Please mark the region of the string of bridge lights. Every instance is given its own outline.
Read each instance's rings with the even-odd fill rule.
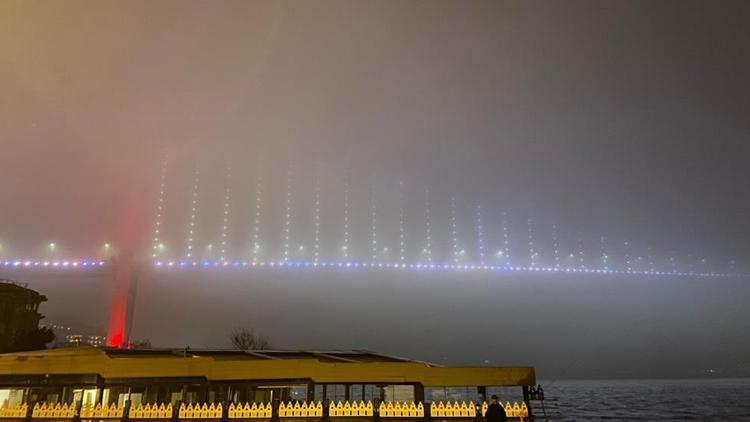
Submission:
[[[292,201],[292,175],[291,170],[287,170],[287,182],[285,204],[284,226],[283,245],[283,259],[285,263],[290,260],[290,247],[291,225]]]
[[[254,205],[254,216],[252,234],[253,241],[251,246],[252,250],[252,261],[256,263],[258,262],[260,256],[261,248],[260,244],[262,207],[263,190],[262,177],[260,166],[258,166],[256,177]]]
[[[371,257],[372,261],[378,261],[378,250],[377,227],[377,216],[376,189],[374,181],[371,190],[371,198],[370,202],[371,206],[371,231],[370,235],[371,239]]]
[[[629,271],[633,270],[632,269],[632,263],[630,255],[629,244],[630,243],[626,241],[624,242],[623,243],[624,247],[625,259],[625,269]]]
[[[186,247],[186,258],[193,258],[197,214],[198,204],[199,174],[196,168],[194,175],[191,193],[190,211]]]
[[[458,239],[457,221],[456,214],[456,209],[455,198],[451,197],[450,205],[451,217],[450,215],[451,237],[453,255],[453,259],[454,265],[458,263],[460,259],[460,255]]]
[[[350,201],[351,191],[347,177],[345,181],[344,195],[343,208],[343,235],[342,254],[345,261],[349,260],[350,232]]]
[[[403,264],[406,260],[405,253],[406,255],[405,246],[405,221],[404,198],[404,185],[403,181],[399,181],[399,258],[400,256],[399,262]]]
[[[314,252],[313,250],[314,257],[313,262],[318,264],[320,256],[320,236],[321,214],[321,199],[320,176],[318,172],[315,179],[314,198],[314,214],[313,218],[314,228]]]
[[[528,245],[529,267],[536,267],[536,252],[534,247],[533,224],[532,219],[528,217],[527,222],[528,241]]]
[[[431,217],[430,206],[429,189],[425,189],[425,202],[424,207],[425,229],[425,246],[423,251],[425,256],[426,262],[430,264],[432,263],[432,238]]]
[[[154,220],[153,239],[152,252],[152,258],[156,258],[165,248],[164,244],[160,242],[162,217],[164,212],[164,205],[167,169],[167,156],[163,160],[160,172],[160,181],[156,212],[156,217]]]
[[[633,255],[631,241],[616,243],[617,265],[612,265],[611,244],[604,236],[599,237],[599,251],[586,250],[582,239],[578,239],[565,254],[561,249],[558,224],[551,225],[551,245],[538,244],[536,222],[531,218],[525,219],[525,240],[522,235],[511,250],[511,234],[507,213],[497,214],[501,224],[500,231],[487,230],[486,219],[490,213],[478,202],[474,207],[474,233],[461,231],[456,197],[451,197],[444,232],[447,242],[444,259],[435,258],[433,206],[430,189],[424,189],[422,220],[423,242],[409,241],[407,226],[406,190],[404,181],[398,181],[395,188],[378,185],[374,174],[369,195],[369,230],[363,220],[363,235],[369,237],[370,259],[362,259],[352,252],[352,187],[348,177],[344,178],[338,214],[342,216],[336,236],[340,251],[328,256],[323,247],[324,233],[322,224],[324,205],[319,170],[311,182],[312,210],[311,252],[305,252],[303,243],[292,253],[293,235],[301,241],[309,235],[297,234],[295,211],[295,179],[290,167],[286,172],[286,187],[283,197],[282,232],[280,254],[267,253],[263,247],[264,221],[269,218],[265,196],[267,189],[260,166],[248,197],[254,199],[249,218],[252,222],[250,252],[238,259],[232,253],[229,240],[231,221],[239,217],[232,210],[232,175],[230,167],[226,167],[223,184],[223,196],[214,206],[222,217],[215,243],[208,243],[204,254],[198,253],[198,233],[212,232],[198,227],[202,208],[211,206],[201,202],[201,195],[209,190],[196,166],[189,188],[187,222],[184,247],[168,249],[183,251],[182,256],[173,256],[165,247],[164,220],[166,205],[168,173],[166,156],[160,169],[153,224],[153,234],[149,262],[157,269],[200,269],[205,270],[254,268],[277,269],[348,269],[483,272],[506,273],[554,273],[689,276],[713,277],[746,276],[735,272],[734,261],[728,271],[714,271],[705,259],[680,265],[674,255],[669,255],[662,265],[657,265],[652,248],[648,248],[645,255]],[[49,243],[49,255],[43,258],[3,258],[3,249],[0,245],[0,269],[11,270],[36,269],[89,269],[107,266],[114,250],[107,243],[102,258],[62,259],[56,243]],[[393,197],[398,201],[392,212],[392,223],[384,217],[387,209],[379,192],[393,192]],[[497,249],[488,246],[488,234],[497,240]],[[474,244],[469,255],[461,243]],[[525,243],[528,250],[520,254],[516,249]],[[409,246],[417,249],[414,258],[410,256]],[[218,255],[211,254],[216,244]]]
[[[749,274],[693,271],[624,270],[597,268],[572,268],[548,266],[481,265],[461,264],[453,264],[382,262],[338,261],[279,261],[219,260],[210,260],[192,261],[184,260],[157,260],[152,263],[155,269],[180,270],[199,269],[203,270],[274,269],[309,269],[384,270],[430,272],[464,272],[574,274],[624,275],[643,276],[747,278]],[[109,261],[92,259],[70,260],[7,259],[0,261],[0,270],[90,270],[101,269],[110,265]]]
[[[703,271],[681,271],[677,269],[675,257],[670,257],[668,261],[671,267],[668,271],[655,270],[650,264],[648,269],[641,270],[627,269],[614,269],[603,267],[574,266],[565,267],[553,265],[522,266],[503,264],[494,265],[417,262],[367,262],[351,260],[325,261],[291,260],[256,260],[258,261],[220,259],[216,260],[191,260],[186,258],[165,260],[159,259],[152,262],[155,269],[201,269],[206,270],[255,268],[264,269],[348,269],[442,271],[499,273],[600,274],[657,276],[734,277],[748,277],[748,274],[729,272]],[[68,269],[75,270],[97,269],[110,265],[106,259],[0,259],[0,269],[9,270],[64,270]],[[48,246],[51,254],[56,252],[57,244],[51,242]],[[105,255],[113,249],[108,242],[103,247]],[[639,261],[643,262],[643,257],[638,257]],[[730,269],[734,271],[734,262]],[[705,265],[706,259],[700,260]]]
[[[160,269],[245,269],[249,268],[268,269],[348,269],[396,270],[435,271],[444,272],[448,271],[463,272],[508,273],[587,274],[632,275],[650,276],[705,277],[731,277],[746,278],[748,274],[742,274],[711,272],[695,272],[636,270],[623,270],[596,268],[558,268],[551,266],[525,266],[449,264],[410,263],[388,262],[334,261],[323,261],[317,262],[301,260],[297,261],[264,261],[254,262],[246,260],[225,261],[213,260],[195,261],[173,260],[158,260],[153,263],[155,268]]]
[[[313,190],[313,205],[314,243],[312,260],[299,259],[293,260],[290,254],[293,193],[292,174],[288,171],[285,200],[284,217],[283,258],[278,260],[261,260],[257,252],[260,248],[260,238],[262,191],[261,178],[258,174],[255,193],[255,212],[253,230],[253,260],[220,260],[160,259],[153,262],[156,268],[180,269],[199,268],[203,269],[240,268],[294,268],[299,269],[322,268],[414,270],[437,270],[501,272],[567,273],[658,275],[675,275],[726,276],[727,274],[711,272],[679,272],[673,266],[672,271],[638,270],[629,267],[624,270],[586,267],[582,244],[579,239],[577,253],[571,255],[575,260],[568,266],[561,266],[557,224],[552,227],[555,263],[551,266],[539,265],[534,233],[534,224],[531,218],[526,220],[529,265],[525,266],[511,265],[510,237],[506,213],[502,213],[502,248],[497,251],[498,265],[489,265],[486,262],[483,217],[481,204],[476,205],[476,235],[479,264],[461,263],[466,253],[460,246],[458,235],[458,222],[456,200],[452,196],[450,204],[450,228],[453,263],[433,263],[432,258],[432,234],[430,192],[426,188],[424,201],[425,237],[423,256],[419,262],[407,262],[405,238],[405,213],[403,203],[403,182],[399,182],[398,236],[399,254],[397,261],[389,262],[381,257],[387,255],[388,249],[380,245],[378,233],[378,195],[374,181],[370,191],[370,226],[371,260],[367,262],[349,259],[350,236],[351,190],[347,178],[343,193],[342,260],[326,261],[320,259],[320,235],[321,203],[320,180],[316,177]],[[608,257],[603,250],[602,257]]]
[[[484,239],[481,210],[481,205],[477,203],[476,212],[476,217],[477,239],[477,246],[479,258],[479,264],[484,267],[485,263]]]
[[[0,269],[6,269],[10,270],[21,269],[50,269],[57,270],[78,269],[82,270],[103,268],[107,265],[107,261],[103,260],[89,259],[63,260],[50,260],[28,259],[14,259],[10,260],[0,260]]]
[[[560,259],[559,242],[557,230],[557,225],[553,223],[552,228],[552,242],[554,262],[554,268],[560,268]]]
[[[580,268],[586,268],[585,261],[583,247],[583,243],[582,239],[578,239],[578,263]]]
[[[57,243],[50,242],[46,245],[48,256],[44,258],[25,258],[21,259],[17,258],[13,259],[0,257],[0,270],[83,270],[100,269],[108,264],[108,261],[113,257],[114,249],[110,243],[103,244],[99,258],[77,258],[73,259],[61,258],[58,255],[60,251]],[[0,243],[0,253],[4,251],[4,246]]]
[[[510,239],[507,218],[507,213],[503,212],[502,217],[503,242],[504,262],[506,265],[510,263]]]
[[[231,169],[227,166],[226,175],[226,182],[223,206],[223,216],[220,240],[220,261],[226,261],[227,244],[227,240],[229,224],[229,220],[231,193],[230,183],[231,181]]]

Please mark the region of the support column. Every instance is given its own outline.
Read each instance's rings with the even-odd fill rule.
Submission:
[[[110,311],[110,319],[107,338],[107,345],[111,347],[123,348],[128,346],[134,306],[137,281],[131,256],[125,256],[121,255],[118,259],[110,261],[110,265],[114,265],[114,289],[112,303]]]
[[[126,347],[129,338],[135,302],[136,282],[136,274],[135,267],[137,251],[141,250],[144,233],[142,221],[144,192],[139,189],[123,192],[121,196],[123,203],[119,205],[123,211],[117,220],[115,240],[113,238],[114,246],[118,252],[116,258],[111,259],[108,265],[112,266],[113,286],[113,291],[107,337],[107,345],[111,347]]]

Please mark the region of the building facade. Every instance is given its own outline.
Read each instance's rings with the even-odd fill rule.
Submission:
[[[48,299],[46,297],[20,283],[9,280],[0,279],[0,352],[12,350],[24,335],[31,333],[38,329],[40,320],[44,317],[38,311],[39,305]]]
[[[407,403],[415,409],[429,408],[433,403],[485,403],[491,394],[498,394],[503,400],[521,402],[524,409],[530,409],[529,388],[536,384],[534,367],[450,367],[367,351],[272,351],[196,350],[184,349],[128,350],[83,346],[0,355],[0,406],[12,407],[26,405],[30,409],[36,404],[73,406],[79,409],[94,406],[112,406],[119,409],[140,408],[146,405],[168,406],[175,409],[184,409],[186,405],[223,405],[226,413],[228,406],[245,406],[252,404],[272,407],[275,415],[286,405],[319,405],[323,403],[337,403],[372,404],[371,409],[387,403]]]

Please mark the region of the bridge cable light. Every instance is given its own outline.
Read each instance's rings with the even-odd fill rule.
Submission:
[[[560,267],[560,249],[558,232],[558,228],[556,224],[552,224],[552,242],[554,262],[554,268],[559,269]]]
[[[503,211],[502,216],[502,226],[503,236],[504,258],[504,262],[506,266],[511,265],[510,244],[510,237],[507,218],[507,213]]]
[[[377,224],[377,213],[376,190],[376,185],[374,175],[373,178],[370,198],[371,212],[371,256],[372,262],[377,261],[378,257],[378,247]]]
[[[585,257],[583,245],[583,241],[580,237],[578,240],[578,254],[579,268],[581,269],[585,269],[586,267],[585,261]]]
[[[160,253],[161,226],[165,205],[165,195],[166,179],[168,159],[165,154],[160,172],[159,192],[157,198],[156,215],[154,219],[153,239],[152,250],[152,258],[156,258]]]
[[[485,256],[484,237],[482,221],[481,204],[477,204],[476,211],[476,223],[477,241],[477,245],[480,265],[483,266],[485,265]]]
[[[350,202],[351,190],[349,185],[348,174],[345,178],[343,205],[343,212],[342,227],[343,233],[342,250],[342,254],[345,261],[348,261],[349,257],[350,237]]]
[[[255,188],[254,209],[253,231],[252,254],[252,263],[257,264],[260,254],[261,245],[260,244],[261,224],[262,210],[263,188],[263,184],[261,167],[259,165],[257,168]]]
[[[458,242],[458,237],[455,198],[451,196],[450,201],[450,222],[451,236],[452,246],[453,260],[454,264],[458,264],[460,255],[459,247]]]
[[[534,239],[533,222],[532,218],[528,218],[527,221],[528,246],[529,262],[529,267],[535,267],[537,262],[536,260],[537,256],[534,243]]]
[[[191,191],[190,210],[190,214],[188,224],[188,231],[186,241],[185,257],[189,259],[193,257],[194,253],[196,230],[198,204],[199,184],[199,171],[197,167],[194,171],[193,183]]]
[[[632,271],[632,263],[630,253],[630,245],[628,241],[626,241],[623,243],[625,258],[625,269],[628,273]]]
[[[607,245],[607,240],[605,236],[601,236],[600,238],[601,256],[601,265],[604,270],[609,270],[609,257]]]
[[[399,181],[399,244],[400,262],[403,266],[406,260],[405,255],[405,225],[404,186],[404,181]]]
[[[425,202],[424,206],[425,218],[425,253],[427,261],[430,265],[432,262],[432,237],[431,216],[431,212],[430,193],[429,189],[425,189]]]
[[[287,182],[286,191],[284,220],[283,245],[283,261],[288,263],[290,255],[291,221],[292,211],[292,172],[290,167],[287,172]]]
[[[317,171],[314,190],[314,237],[313,254],[314,256],[313,261],[314,265],[317,265],[319,261],[320,249],[320,236],[321,214],[321,197],[320,176],[320,172]]]
[[[222,225],[220,235],[220,255],[219,257],[221,262],[226,262],[227,244],[230,212],[231,190],[230,184],[231,182],[231,168],[227,165],[225,181],[225,192],[223,206]]]

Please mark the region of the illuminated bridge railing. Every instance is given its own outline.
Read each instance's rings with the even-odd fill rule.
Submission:
[[[366,271],[419,272],[506,273],[521,273],[557,275],[570,274],[675,277],[747,278],[750,274],[738,273],[672,270],[668,271],[587,267],[543,266],[488,265],[445,263],[429,263],[419,262],[413,263],[391,262],[343,261],[270,260],[266,261],[236,260],[202,260],[169,259],[152,261],[151,264],[155,270],[203,270],[207,271],[224,270],[355,270]],[[34,271],[43,272],[76,271],[98,272],[111,270],[116,264],[109,261],[98,259],[0,259],[0,274],[9,272]]]
[[[232,260],[191,261],[181,260],[160,260],[152,262],[156,269],[173,270],[251,270],[255,269],[292,270],[369,270],[431,272],[468,272],[501,273],[570,274],[611,275],[640,276],[704,277],[746,277],[749,275],[712,272],[689,272],[645,270],[623,270],[604,268],[577,268],[534,266],[451,264],[406,263],[396,263],[345,261],[317,262],[307,261],[262,261]]]
[[[0,270],[94,270],[103,268],[107,265],[107,261],[92,259],[68,259],[56,260],[32,259],[0,259]]]

